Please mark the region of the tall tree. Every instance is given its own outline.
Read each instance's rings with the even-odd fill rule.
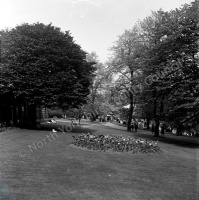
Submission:
[[[91,52],[91,53],[87,55],[87,61],[91,63],[95,63],[94,67],[96,68],[96,71],[94,72],[92,82],[90,86],[90,93],[88,96],[87,107],[87,111],[91,116],[94,121],[98,115],[104,115],[108,114],[108,106],[106,101],[107,91],[108,90],[107,86],[111,81],[112,76],[112,71],[104,64],[100,62],[96,53],[95,52]]]
[[[178,134],[181,134],[184,129],[191,131],[194,129],[198,132],[198,125],[199,121],[198,116],[199,112],[198,111],[199,101],[198,103],[199,93],[199,81],[198,83],[199,71],[198,59],[199,53],[198,49],[199,33],[199,28],[198,21],[199,15],[198,11],[199,1],[197,0],[188,5],[189,4],[185,4],[181,9],[177,9],[171,13],[178,19],[177,24],[178,29],[171,39],[172,40],[168,40],[168,44],[176,44],[172,49],[177,53],[173,53],[173,57],[174,56],[181,61],[181,67],[178,71],[178,73],[174,74],[171,80],[166,82],[165,86],[171,85],[169,96],[169,103],[168,107],[167,118],[173,121],[177,127]]]
[[[93,65],[86,60],[86,52],[83,51],[80,46],[75,43],[69,32],[63,32],[58,28],[51,25],[52,24],[45,25],[41,23],[31,24],[26,24],[26,23],[9,30],[4,30],[0,31],[2,43],[2,62],[8,73],[4,76],[4,80],[12,83],[13,87],[12,89],[16,98],[22,97],[27,100],[28,103],[32,103],[49,107],[57,106],[62,108],[75,107],[86,102],[86,98],[89,92],[89,87],[91,82],[94,69]]]
[[[129,101],[129,110],[128,123],[127,130],[130,131],[131,129],[132,113],[133,115],[135,101],[136,99],[136,94],[140,93],[134,89],[136,89],[140,90],[138,85],[137,80],[140,74],[140,58],[142,53],[143,47],[143,41],[140,40],[139,33],[139,28],[136,24],[131,30],[126,30],[119,38],[115,43],[115,44],[111,49],[113,53],[113,58],[111,62],[114,71],[120,74],[120,80],[122,80],[122,84],[121,85],[126,92],[127,96],[127,98]]]
[[[149,42],[148,58],[147,62],[148,66],[145,70],[145,75],[151,77],[151,84],[146,88],[150,91],[149,93],[148,99],[153,101],[154,112],[153,115],[158,125],[160,119],[169,121],[174,123],[179,129],[178,133],[187,127],[194,127],[198,123],[197,114],[197,108],[198,104],[197,100],[198,94],[198,72],[199,72],[197,63],[198,43],[198,0],[197,0],[189,5],[185,4],[182,8],[170,11],[171,12],[163,12],[162,10],[155,12],[149,17],[144,20],[141,25],[143,33]],[[158,136],[158,128],[156,125],[156,136]]]

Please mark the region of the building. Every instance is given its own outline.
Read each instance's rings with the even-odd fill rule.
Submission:
[[[36,128],[41,121],[47,118],[48,118],[47,109],[42,107],[38,107],[34,104],[28,104],[28,102],[21,98],[14,98],[14,94],[10,91],[0,95],[0,125],[1,127],[6,126],[16,126],[30,128]]]

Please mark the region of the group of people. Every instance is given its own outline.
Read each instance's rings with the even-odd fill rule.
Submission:
[[[162,121],[162,123],[160,123],[160,125],[161,131],[160,129],[161,136],[164,136],[165,132],[165,125]],[[152,134],[155,134],[155,131],[156,123],[157,122],[153,121],[151,126],[151,130]],[[159,127],[158,126],[158,128],[159,128]]]
[[[133,121],[131,124],[131,130],[134,131],[134,129],[136,133],[137,132],[138,126],[138,122],[137,121]]]

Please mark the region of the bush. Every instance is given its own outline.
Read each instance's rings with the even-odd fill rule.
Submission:
[[[125,138],[121,136],[113,135],[114,136],[102,135],[94,135],[89,133],[87,134],[81,134],[77,136],[73,136],[74,139],[73,144],[80,147],[89,149],[90,150],[98,150],[103,151],[110,150],[118,152],[123,152],[142,153],[155,153],[162,152],[156,142],[151,141],[147,140],[143,140],[138,138],[133,138],[131,137]]]
[[[48,109],[48,114],[49,118],[53,118],[57,117],[58,118],[62,118],[63,112],[62,111],[58,109],[56,110]]]

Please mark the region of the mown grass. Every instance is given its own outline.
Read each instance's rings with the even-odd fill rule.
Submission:
[[[8,134],[1,135],[0,145],[3,152],[0,156],[1,163],[1,180],[9,183],[11,190],[11,199],[27,200],[28,199],[37,200],[42,199],[55,200],[71,200],[75,199],[82,200],[162,200],[198,200],[198,181],[199,165],[198,150],[197,146],[190,148],[185,145],[180,145],[171,142],[167,143],[166,138],[158,142],[164,153],[159,154],[130,154],[120,153],[100,152],[85,150],[79,148],[75,148],[70,145],[73,141],[72,137],[82,132],[95,132],[95,134],[115,134],[124,136],[128,136],[133,133],[107,128],[100,125],[96,126],[75,127],[74,132],[58,132],[56,139],[46,144],[43,148],[30,152],[27,145],[41,141],[49,134],[49,131],[45,131],[21,130]],[[17,151],[22,148],[27,152],[26,158],[20,158]],[[144,133],[138,131],[138,133],[144,137]]]

